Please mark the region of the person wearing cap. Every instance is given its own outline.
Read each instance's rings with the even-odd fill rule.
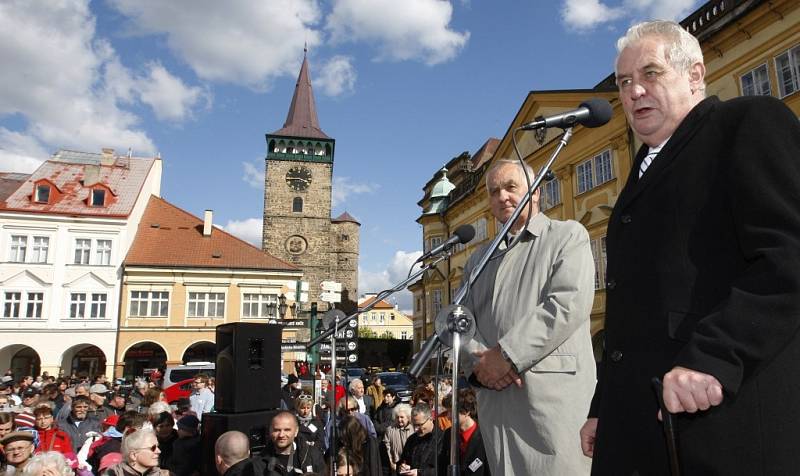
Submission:
[[[287,378],[287,384],[284,385],[281,390],[281,409],[290,410],[294,408],[294,401],[296,397],[300,392],[298,388],[299,384],[299,378],[294,374],[289,374]]]
[[[89,390],[89,397],[91,402],[89,414],[96,416],[100,422],[110,415],[115,413],[105,405],[106,399],[107,399],[108,389],[104,384],[93,384]]]
[[[54,421],[53,410],[49,404],[43,403],[34,408],[33,412],[35,419],[35,427],[39,435],[40,444],[36,452],[51,451],[56,451],[65,455],[73,452],[72,442],[69,435],[64,431],[58,428]]]
[[[71,440],[73,445],[73,450],[77,453],[87,438],[87,432],[99,432],[101,428],[101,421],[95,416],[89,415],[90,403],[89,397],[81,395],[76,395],[72,400],[69,414],[63,419],[59,417],[57,421],[59,427],[69,434]]]
[[[13,394],[13,378],[8,376],[4,376],[0,382],[0,394],[8,397],[10,405],[14,406],[21,405],[21,400],[18,395]]]
[[[39,402],[39,392],[36,388],[30,387],[25,390],[21,393],[22,400],[22,404],[23,408],[27,411],[31,411]]]
[[[196,414],[198,419],[201,420],[203,413],[207,413],[212,411],[214,406],[214,395],[207,387],[209,379],[207,375],[202,373],[196,375],[194,379],[193,386],[194,386],[192,394],[190,396],[191,408]]]
[[[177,476],[190,476],[199,471],[201,460],[201,439],[198,432],[198,428],[200,421],[195,415],[186,415],[177,420],[178,434],[178,438],[173,444],[173,452],[169,469]]]
[[[36,449],[35,443],[37,438],[35,430],[20,430],[13,431],[4,436],[0,441],[5,455],[7,465],[14,466],[14,472],[9,473],[7,468],[5,474],[21,474]]]
[[[111,394],[105,403],[105,407],[108,413],[112,415],[122,415],[126,410],[126,402],[128,394],[125,390],[119,389]]]

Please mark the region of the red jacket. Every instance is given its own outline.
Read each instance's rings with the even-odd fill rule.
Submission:
[[[72,444],[71,440],[68,434],[62,430],[52,427],[47,430],[37,430],[39,435],[40,444],[35,453],[50,451],[56,451],[62,453],[62,454],[73,453]]]

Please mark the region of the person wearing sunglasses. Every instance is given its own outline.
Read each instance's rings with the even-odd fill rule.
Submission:
[[[127,434],[122,440],[121,451],[123,461],[106,469],[102,476],[168,476],[168,471],[161,470],[158,465],[160,452],[156,435],[152,429],[142,428]]]
[[[299,432],[308,444],[317,447],[323,454],[327,448],[324,433],[324,425],[322,421],[313,415],[313,398],[310,394],[304,393],[300,393],[294,401],[295,412],[299,423]]]

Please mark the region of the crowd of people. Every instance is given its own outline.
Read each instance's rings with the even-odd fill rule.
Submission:
[[[36,380],[26,377],[16,381],[7,375],[0,384],[0,476],[21,475],[136,476],[155,475],[194,476],[210,473],[202,466],[203,414],[213,411],[214,395],[208,375],[198,374],[190,397],[169,405],[162,390],[149,381],[137,380],[132,388],[109,382],[102,375],[91,381],[44,377]],[[409,402],[402,403],[395,391],[384,387],[378,375],[367,385],[360,379],[353,379],[345,384],[337,377],[335,386],[323,378],[319,398],[304,390],[296,376],[291,374],[282,390],[281,406],[269,420],[264,449],[251,454],[251,442],[245,433],[234,431],[204,437],[214,439],[216,472],[221,475],[329,474],[332,464],[340,475],[444,475],[449,463],[449,433],[453,422],[447,406],[452,388],[446,380],[435,389],[430,380],[421,378]],[[477,427],[477,407],[473,389],[458,389],[461,461],[472,468],[468,474],[488,474],[483,447]]]

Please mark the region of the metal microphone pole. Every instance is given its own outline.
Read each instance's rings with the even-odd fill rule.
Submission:
[[[419,375],[434,349],[448,340],[452,340],[452,350],[453,362],[452,373],[454,386],[457,390],[461,338],[462,334],[474,333],[475,329],[474,318],[470,310],[461,305],[469,290],[475,282],[496,250],[531,199],[532,195],[552,166],[557,157],[572,137],[573,127],[568,127],[564,131],[557,146],[546,163],[541,167],[534,180],[510,217],[487,248],[475,267],[471,272],[468,280],[457,292],[453,300],[453,304],[439,313],[436,319],[436,334],[432,336],[418,354],[409,371],[415,377]],[[458,439],[460,429],[457,424],[458,412],[457,392],[453,390],[451,405],[454,424],[451,431],[449,476],[455,476],[459,475],[458,460]],[[443,325],[439,325],[442,320]]]

